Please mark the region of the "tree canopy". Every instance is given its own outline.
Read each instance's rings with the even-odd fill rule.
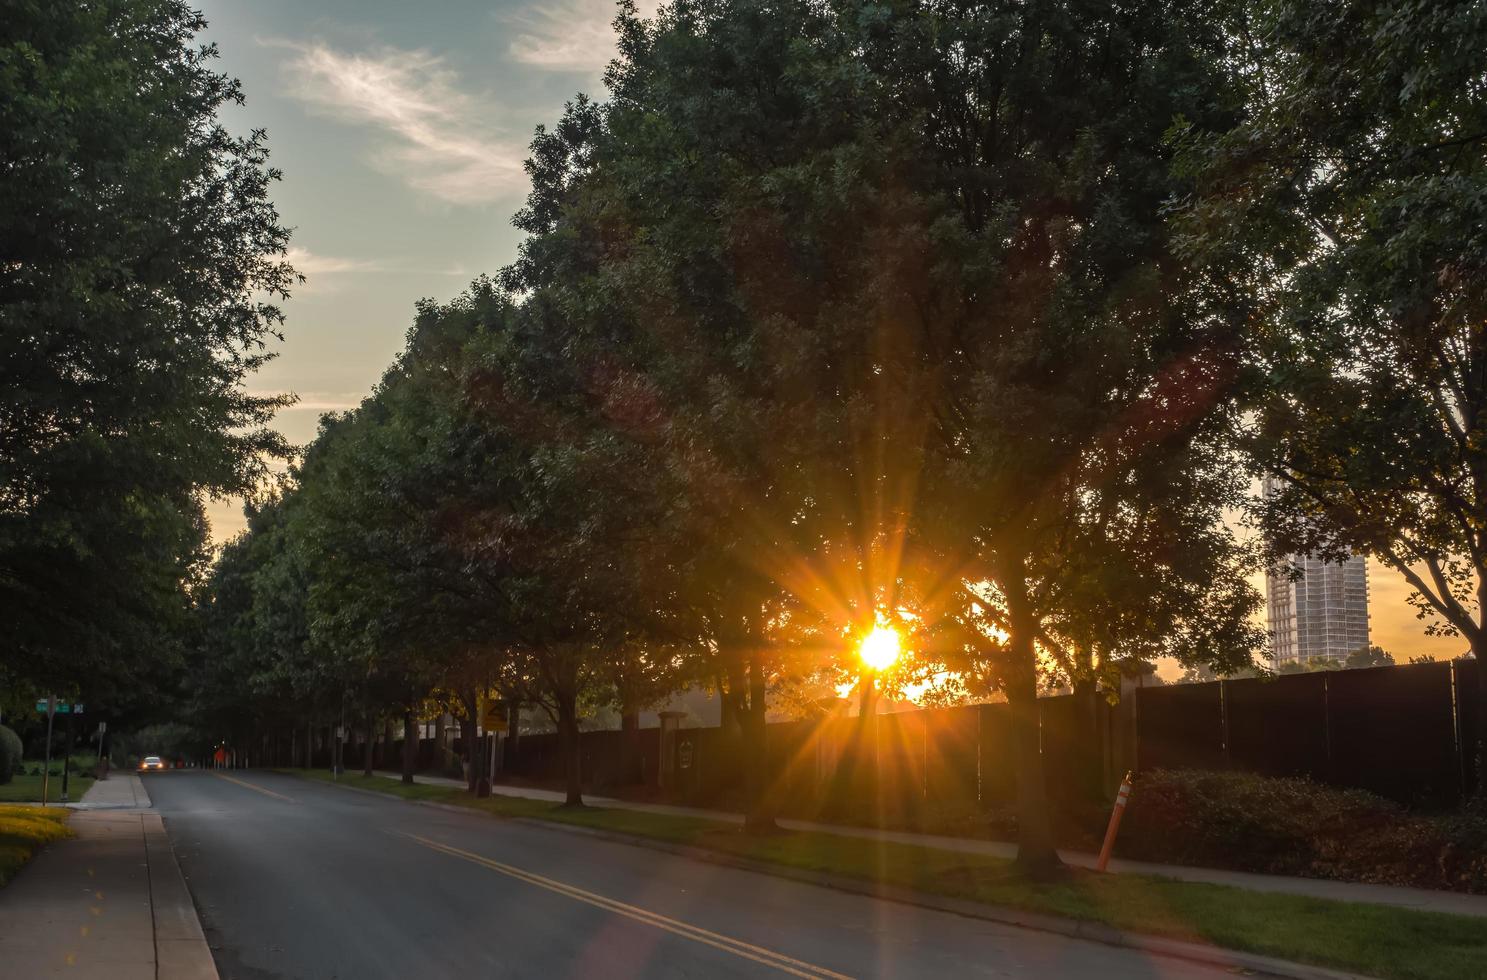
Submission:
[[[470,754],[478,708],[492,698],[541,706],[564,739],[569,804],[581,802],[580,720],[607,707],[627,720],[687,685],[711,687],[747,764],[746,827],[770,829],[768,712],[822,713],[821,701],[856,686],[867,717],[878,693],[930,686],[934,700],[1006,698],[1014,725],[1021,864],[1032,872],[1055,866],[1039,731],[1039,692],[1071,685],[1093,741],[1096,702],[1169,657],[1195,677],[1253,670],[1259,598],[1249,581],[1268,555],[1369,552],[1412,578],[1421,607],[1486,652],[1482,438],[1482,69],[1469,43],[1487,30],[1479,5],[1344,4],[1326,14],[1298,1],[970,4],[953,0],[673,1],[648,20],[622,2],[604,99],[578,95],[532,140],[516,260],[449,301],[419,303],[402,352],[357,409],[324,417],[317,438],[271,488],[264,467],[287,449],[267,425],[280,400],[244,394],[291,282],[260,133],[230,137],[214,113],[242,96],[190,42],[201,21],[176,3],[115,0],[59,17],[27,6],[0,44],[0,144],[23,199],[0,202],[0,324],[7,346],[0,367],[0,602],[17,629],[5,665],[38,682],[73,684],[166,633],[194,659],[188,692],[197,710],[244,739],[349,709],[367,729],[399,713],[409,744],[429,703],[461,716]],[[202,579],[201,495],[254,488],[248,526]],[[877,671],[858,658],[858,642],[887,625],[907,636],[905,657]],[[1233,515],[1256,509],[1267,541],[1241,539]],[[1284,487],[1262,505],[1249,488],[1264,473]]]
[[[287,444],[268,424],[285,399],[248,394],[241,382],[264,361],[281,319],[277,306],[297,277],[284,260],[287,238],[267,193],[278,174],[268,166],[265,133],[234,136],[217,119],[219,109],[244,99],[237,82],[213,68],[214,48],[195,43],[203,18],[176,0],[108,0],[84,5],[11,3],[0,18],[0,308],[0,620],[6,624],[0,663],[14,680],[52,688],[105,690],[159,673],[176,645],[188,603],[186,586],[206,561],[202,496],[252,490]]]

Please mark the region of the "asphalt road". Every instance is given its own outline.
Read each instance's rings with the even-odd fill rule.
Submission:
[[[1232,973],[858,896],[549,829],[440,810],[271,773],[182,771],[147,776],[147,785],[180,861],[224,980],[271,978],[531,978],[978,977],[1218,978]]]

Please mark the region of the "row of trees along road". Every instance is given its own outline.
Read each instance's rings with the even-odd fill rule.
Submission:
[[[767,831],[765,712],[859,678],[854,642],[883,620],[908,633],[911,653],[877,681],[887,690],[933,678],[937,698],[1006,696],[1014,717],[1020,864],[1032,873],[1055,866],[1034,704],[1041,683],[1067,680],[1089,701],[1159,655],[1222,672],[1244,666],[1257,642],[1248,575],[1262,559],[1224,522],[1258,472],[1279,472],[1288,489],[1260,514],[1274,549],[1364,550],[1416,577],[1422,608],[1483,651],[1483,398],[1483,48],[1487,11],[1475,4],[1340,3],[1323,14],[1296,0],[1184,3],[676,2],[647,22],[622,3],[605,102],[578,97],[533,143],[518,259],[453,302],[420,306],[404,351],[358,410],[330,417],[285,482],[254,499],[248,532],[228,545],[182,618],[200,539],[199,494],[250,488],[280,444],[264,427],[276,403],[239,392],[278,313],[256,301],[290,286],[259,137],[234,141],[209,120],[237,91],[187,45],[199,22],[172,2],[117,2],[5,20],[4,178],[29,190],[5,196],[0,291],[6,343],[0,589],[20,641],[5,644],[6,668],[53,684],[47,664],[123,672],[121,638],[168,630],[194,652],[190,692],[197,715],[242,738],[349,711],[367,726],[401,713],[409,743],[429,698],[448,702],[470,723],[481,691],[543,706],[567,741],[569,802],[579,803],[578,720],[600,704],[629,718],[673,689],[711,685],[748,751],[747,829]],[[119,65],[62,73],[53,65],[112,52]],[[86,120],[50,106],[95,106]]]
[[[241,383],[263,360],[282,319],[276,306],[297,278],[283,259],[287,238],[267,193],[278,174],[267,165],[264,134],[233,135],[218,122],[218,111],[243,99],[236,82],[212,69],[212,52],[191,41],[205,23],[180,2],[109,0],[91,4],[5,3],[0,14],[0,699],[13,710],[49,693],[84,703],[116,724],[142,719],[178,677],[191,608],[190,588],[209,564],[202,496],[243,492],[258,484],[270,460],[290,448],[268,425],[285,399],[246,394]]]
[[[1263,512],[1274,549],[1365,550],[1413,576],[1440,627],[1479,641],[1482,606],[1466,593],[1482,568],[1478,370],[1482,328],[1480,67],[1454,38],[1482,36],[1483,13],[1468,5],[1354,5],[1326,19],[1299,3],[1187,5],[710,4],[675,3],[649,23],[622,6],[606,103],[579,98],[531,146],[532,195],[515,220],[529,235],[516,262],[452,304],[422,306],[404,353],[359,411],[329,419],[290,486],[255,513],[253,532],[226,553],[209,602],[235,677],[283,685],[273,705],[324,692],[400,701],[407,724],[429,691],[449,690],[469,708],[480,688],[544,704],[568,741],[570,802],[578,802],[577,717],[598,702],[634,709],[685,683],[712,684],[749,749],[748,828],[768,830],[763,767],[766,700],[856,677],[853,642],[884,617],[911,633],[913,654],[881,680],[887,688],[934,676],[941,697],[1004,694],[1014,710],[1021,864],[1033,872],[1054,864],[1034,710],[1039,681],[1058,676],[1092,698],[1122,670],[1162,655],[1224,671],[1245,664],[1255,643],[1250,553],[1221,520],[1258,471],[1278,471],[1290,487]],[[225,585],[250,583],[229,608]]]
[[[615,701],[625,714],[683,683],[712,684],[749,749],[748,828],[766,830],[764,721],[768,698],[856,678],[855,641],[884,617],[911,633],[914,653],[882,681],[890,687],[934,675],[952,696],[1006,695],[1016,713],[1021,861],[1034,871],[1054,864],[1035,711],[1040,675],[1067,678],[1092,699],[1127,666],[1161,655],[1237,668],[1257,641],[1245,572],[1254,560],[1220,520],[1246,483],[1229,452],[1242,347],[1235,323],[1200,315],[1193,273],[1176,259],[1164,205],[1186,190],[1165,137],[1175,117],[1220,134],[1238,118],[1221,33],[1164,4],[1121,15],[1087,9],[676,4],[651,24],[622,9],[608,103],[579,98],[531,146],[532,193],[515,222],[530,235],[513,265],[451,304],[421,306],[404,352],[359,410],[328,419],[289,487],[254,512],[251,532],[227,548],[204,608],[212,630],[210,665],[230,701],[247,677],[280,709],[349,691],[397,701],[408,725],[430,691],[448,691],[467,708],[482,688],[544,705],[572,750],[585,707]],[[569,751],[569,801],[579,802],[578,753]]]

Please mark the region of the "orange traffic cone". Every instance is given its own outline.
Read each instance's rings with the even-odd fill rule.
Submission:
[[[1128,771],[1118,791],[1097,864],[1097,871],[1105,872],[1112,852],[1118,829],[1130,796],[1133,784],[1133,774]]]

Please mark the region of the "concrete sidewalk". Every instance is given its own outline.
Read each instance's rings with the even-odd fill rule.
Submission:
[[[1142,874],[1235,887],[1255,891],[1303,896],[1487,918],[1487,896],[1426,889],[1263,874],[1115,859],[1109,865],[1110,872]],[[815,832],[1010,859],[1016,856],[1014,843],[865,828],[780,818],[779,825],[788,830]],[[634,802],[585,794],[584,801],[597,806],[742,824],[741,814],[699,808]],[[495,784],[491,791],[501,795],[560,803],[565,798],[563,792]],[[1060,855],[1067,864],[1093,869],[1098,859],[1095,854],[1061,849]],[[465,788],[463,780],[421,775],[414,777],[418,783]],[[382,777],[401,778],[400,773],[378,772]]]
[[[96,809],[75,811],[68,822],[76,837],[47,846],[0,893],[0,960],[6,976],[37,978],[61,977],[104,980],[216,980],[218,975],[187,888],[165,834],[160,815],[146,810]]]
[[[82,810],[107,809],[148,809],[151,805],[151,800],[140,777],[133,772],[114,770],[107,779],[95,781],[73,807]]]

